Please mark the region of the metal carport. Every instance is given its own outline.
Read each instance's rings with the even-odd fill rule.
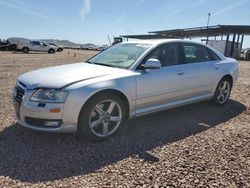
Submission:
[[[224,55],[231,56],[233,56],[233,51],[235,47],[239,48],[241,51],[244,38],[245,35],[250,35],[250,26],[248,25],[214,25],[216,26],[203,27],[199,27],[180,29],[165,30],[157,31],[152,31],[148,33],[150,34],[138,35],[123,35],[122,37],[126,38],[143,39],[150,39],[171,38],[175,38],[179,39],[190,38],[199,38],[206,37],[206,43],[208,43],[208,39],[212,37],[216,38],[217,37],[221,37],[222,41],[225,37],[226,39],[226,45],[224,53]],[[228,45],[230,36],[232,36],[231,44],[230,46]],[[229,49],[229,54],[225,54],[227,53]]]

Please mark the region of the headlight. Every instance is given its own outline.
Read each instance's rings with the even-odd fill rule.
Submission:
[[[65,102],[66,98],[68,94],[68,92],[66,92],[54,89],[38,89],[31,97],[31,101],[42,102],[48,102],[61,103]]]

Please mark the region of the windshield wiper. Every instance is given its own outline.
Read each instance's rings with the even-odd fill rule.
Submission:
[[[109,67],[113,67],[118,68],[115,66],[103,63],[91,63],[93,64],[105,66]]]

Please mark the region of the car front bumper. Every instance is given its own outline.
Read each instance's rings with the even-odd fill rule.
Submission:
[[[13,104],[15,109],[17,121],[17,123],[23,126],[34,130],[47,132],[64,133],[72,133],[77,131],[77,120],[71,121],[70,121],[66,118],[65,120],[63,110],[64,108],[64,103],[42,103],[31,101],[29,100],[34,91],[35,90],[25,90],[25,88],[21,88],[25,91],[23,96],[21,100],[20,100],[16,98],[17,94],[18,87],[20,88],[20,86],[19,86],[15,87],[12,97],[13,99]]]

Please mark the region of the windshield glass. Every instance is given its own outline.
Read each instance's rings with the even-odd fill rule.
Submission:
[[[89,63],[98,64],[108,66],[123,68],[129,68],[144,52],[152,46],[151,44],[135,43],[122,43],[114,46],[98,54],[92,58],[88,60]]]

